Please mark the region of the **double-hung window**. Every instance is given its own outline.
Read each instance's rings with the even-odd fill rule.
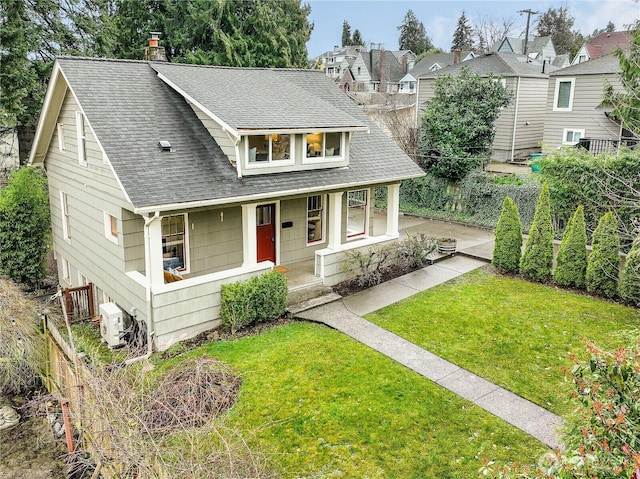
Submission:
[[[77,140],[78,157],[78,161],[80,165],[87,166],[86,145],[86,133],[84,113],[78,111],[76,114]]]
[[[62,228],[63,238],[69,242],[71,238],[70,231],[70,219],[68,207],[68,198],[66,193],[60,191],[60,206],[61,212]]]
[[[324,195],[315,195],[307,197],[307,244],[322,242],[324,238]]]
[[[184,272],[188,272],[188,263],[187,226],[188,222],[186,213],[176,215],[166,216],[162,218],[162,241],[163,263],[164,269],[172,268]]]
[[[575,82],[575,78],[558,78],[556,80],[553,109],[555,111],[571,111],[573,102]]]

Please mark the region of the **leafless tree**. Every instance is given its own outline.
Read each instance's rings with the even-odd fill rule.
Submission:
[[[493,46],[511,33],[515,24],[515,20],[511,18],[503,18],[499,20],[489,17],[485,15],[477,19],[474,24],[475,49],[477,53],[489,53]]]

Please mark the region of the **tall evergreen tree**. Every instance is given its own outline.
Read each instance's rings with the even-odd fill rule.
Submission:
[[[581,204],[576,210],[574,214],[569,221],[565,230],[558,252],[556,260],[556,268],[554,272],[554,280],[559,286],[568,287],[583,288],[585,285],[585,280],[587,263],[586,234],[586,229],[584,213],[584,208]]]
[[[361,35],[361,33],[358,29],[354,29],[351,45],[364,45],[364,41]]]
[[[413,11],[409,9],[406,14],[401,25],[396,28],[400,31],[399,42],[399,50],[410,50],[417,55],[419,55],[434,47],[431,40],[427,35],[423,23],[418,20]]]
[[[347,20],[343,20],[342,37],[342,47],[347,46],[352,44],[351,28],[350,25]]]
[[[517,274],[519,271],[520,260],[522,252],[522,244],[523,238],[521,221],[517,206],[508,195],[503,201],[501,214],[498,220],[495,232],[495,240],[492,260],[492,264],[501,271],[508,273]]]
[[[520,268],[520,272],[525,278],[540,282],[545,282],[551,277],[551,273],[553,258],[553,229],[550,210],[550,198],[548,185],[544,183],[538,199],[532,225],[530,229],[526,244],[524,253],[521,259]]]
[[[0,83],[2,90],[0,97],[0,122],[16,129],[18,136],[20,163],[25,164],[29,155],[53,60],[56,55],[67,54],[90,56],[107,54],[110,49],[112,36],[108,28],[109,13],[107,9],[108,0],[39,0],[33,1],[11,0],[0,2]]]
[[[537,25],[537,32],[539,37],[547,36],[551,37],[557,53],[562,54],[571,53],[575,50],[579,49],[581,45],[577,45],[577,36],[573,29],[575,18],[571,16],[567,7],[562,6],[558,8],[550,8],[540,16]]]
[[[600,218],[598,225],[592,236],[592,250],[588,258],[586,274],[586,283],[588,292],[611,298],[616,295],[618,282],[620,258],[619,256],[620,244],[617,227],[617,221],[612,212],[608,212]]]
[[[635,240],[630,251],[627,255],[618,289],[619,296],[625,301],[637,307],[640,307],[640,234]]]
[[[474,42],[473,37],[473,29],[469,22],[465,12],[463,11],[457,22],[457,25],[453,35],[451,51],[458,49],[466,51],[472,50]]]

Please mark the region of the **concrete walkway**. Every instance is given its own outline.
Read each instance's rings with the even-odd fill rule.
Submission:
[[[296,317],[325,324],[363,343],[515,426],[552,448],[562,447],[556,428],[563,423],[560,417],[450,362],[445,360],[414,344],[362,318],[361,316],[408,297],[486,264],[486,262],[460,255],[456,255],[423,269],[395,279],[340,300],[298,313]]]

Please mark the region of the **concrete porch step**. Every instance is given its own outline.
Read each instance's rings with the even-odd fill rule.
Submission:
[[[287,308],[287,310],[291,316],[295,316],[300,313],[307,310],[326,304],[339,300],[343,297],[338,294],[331,291],[330,293],[308,299],[298,303],[290,304]]]

